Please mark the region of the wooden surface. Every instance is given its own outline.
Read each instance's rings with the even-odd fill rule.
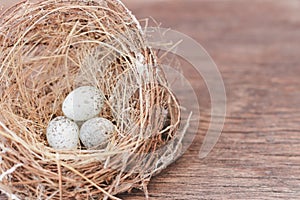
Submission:
[[[139,1],[127,0],[126,5],[140,19],[151,16],[164,26],[180,31],[196,39],[210,54],[218,66],[221,72],[225,83],[227,94],[227,112],[226,123],[220,140],[209,156],[202,160],[197,157],[203,137],[209,122],[210,109],[209,96],[202,81],[197,79],[192,79],[193,85],[198,85],[200,90],[201,124],[199,135],[181,158],[159,175],[153,178],[149,186],[150,199],[185,199],[300,199],[300,49],[300,1],[288,0],[284,1],[266,0],[254,1],[232,0],[191,0]],[[125,199],[145,199],[142,191],[119,196]]]
[[[164,26],[180,31],[194,38],[206,49],[218,66],[221,72],[225,83],[227,95],[227,112],[226,123],[220,140],[209,156],[202,160],[198,158],[201,142],[209,124],[210,110],[209,94],[202,80],[192,79],[193,84],[199,91],[201,114],[201,125],[199,133],[191,146],[182,157],[159,175],[153,178],[149,185],[149,191],[150,199],[164,200],[179,199],[185,200],[190,199],[300,199],[300,58],[300,1],[294,0],[279,1],[273,0],[248,1],[238,0],[150,0],[144,1],[124,0],[125,5],[140,19],[151,16]],[[144,193],[134,190],[131,194],[118,195],[124,199],[144,199]]]

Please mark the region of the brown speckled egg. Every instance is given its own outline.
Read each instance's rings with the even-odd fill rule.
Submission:
[[[79,141],[79,129],[76,123],[65,117],[57,117],[50,122],[48,126],[46,136],[47,136],[47,140],[49,144],[52,148],[57,149],[69,150],[76,149]]]

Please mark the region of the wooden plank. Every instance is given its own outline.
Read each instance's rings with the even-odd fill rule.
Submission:
[[[209,123],[210,109],[209,96],[202,82],[199,87],[200,91],[201,125],[199,133],[191,146],[180,159],[160,174],[152,179],[149,186],[150,199],[280,199],[300,199],[300,193],[300,91],[299,87],[300,61],[298,56],[300,41],[300,25],[299,1],[238,1],[222,0],[208,1],[204,0],[198,1],[192,0],[178,1],[130,1],[125,1],[129,7],[138,18],[152,17],[162,23],[162,27],[169,27],[191,36],[204,46],[219,67],[225,82],[227,94],[227,117],[223,133],[217,145],[208,157],[202,160],[198,158],[199,147]],[[143,192],[134,192],[130,194],[119,195],[125,199],[144,199]],[[191,78],[195,86],[200,80]]]

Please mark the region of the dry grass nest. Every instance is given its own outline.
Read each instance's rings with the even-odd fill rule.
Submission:
[[[139,24],[122,3],[116,0],[89,1],[85,0],[48,0],[35,3],[26,1],[18,4],[4,12],[0,18],[0,147],[1,192],[14,199],[118,199],[115,195],[137,188],[144,190],[147,196],[147,185],[151,177],[158,173],[178,157],[182,135],[177,132],[180,125],[180,107],[176,98],[169,88],[165,77],[153,50],[146,45],[143,32]],[[111,120],[116,128],[106,148],[101,150],[93,150],[82,147],[72,151],[55,150],[47,145],[46,131],[49,121],[58,116],[63,115],[61,107],[63,100],[74,88],[90,84],[100,89],[105,97],[105,104],[100,116]]]

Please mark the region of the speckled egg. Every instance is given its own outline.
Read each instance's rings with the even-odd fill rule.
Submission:
[[[48,142],[51,147],[55,149],[60,149],[69,150],[76,149],[79,141],[79,129],[76,123],[65,117],[57,117],[50,122],[48,126],[46,135],[47,139]]]
[[[70,93],[69,94],[64,101],[62,107],[63,112],[65,116],[77,122],[78,121],[85,121],[97,116],[100,112],[103,104],[103,100],[104,100],[100,91],[96,87],[88,86],[83,86],[74,90]]]
[[[111,121],[108,120],[104,118],[94,118],[89,120],[83,124],[80,130],[80,139],[84,146],[88,148],[104,148],[108,141],[111,134],[114,132],[115,128]]]

